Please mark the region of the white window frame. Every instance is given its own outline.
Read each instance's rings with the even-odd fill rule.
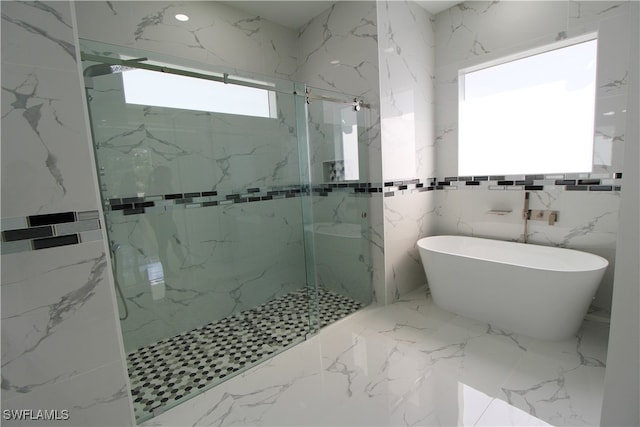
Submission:
[[[199,111],[265,118],[277,118],[276,93],[270,90],[220,82],[173,74],[141,69],[136,69],[122,72],[122,81],[126,103],[130,104]],[[258,82],[248,79],[244,80],[251,82]],[[241,79],[234,76],[233,79]]]
[[[511,175],[567,173],[585,173],[593,171],[594,136],[597,75],[597,33],[592,33],[568,39],[461,69],[458,74],[459,101],[458,142],[458,175]],[[579,149],[571,148],[571,144],[561,144],[552,138],[538,138],[533,141],[524,142],[527,135],[533,135],[535,131],[525,131],[508,139],[509,145],[502,145],[506,149],[497,149],[490,137],[502,133],[502,129],[496,128],[501,124],[505,125],[502,116],[494,123],[490,123],[494,115],[482,120],[478,120],[482,112],[489,111],[488,107],[470,117],[469,109],[485,101],[470,101],[465,105],[466,76],[478,71],[482,71],[523,59],[528,59],[538,55],[581,44],[593,41],[595,50],[595,60],[589,73],[593,72],[593,82],[582,93],[582,99],[589,98],[591,103],[579,103],[585,106],[584,115],[589,115],[589,120],[584,123],[584,116],[576,133],[583,142]],[[577,155],[581,164],[571,167],[568,160]],[[469,130],[468,124],[472,123],[475,118],[479,127],[476,131]],[[502,160],[503,164],[498,166],[492,164],[496,158],[512,155]],[[535,91],[530,88],[532,94],[536,96],[539,89],[547,86],[538,86]],[[505,91],[495,98],[508,99]],[[570,138],[565,137],[563,141],[578,139],[572,133]],[[528,119],[524,122],[531,123],[529,115],[523,115]],[[486,97],[486,105],[490,105],[489,97]],[[585,137],[590,147],[586,148]],[[561,131],[556,134],[561,134],[569,131]],[[549,147],[543,147],[548,142]],[[527,111],[524,109],[513,111]],[[557,161],[549,159],[562,159]]]

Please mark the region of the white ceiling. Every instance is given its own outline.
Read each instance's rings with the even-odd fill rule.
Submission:
[[[312,0],[268,1],[252,1],[236,0],[234,1],[224,1],[224,3],[249,13],[279,24],[292,29],[298,29],[316,16],[328,9],[336,0],[324,0],[320,1]],[[459,3],[461,1],[443,1],[421,0],[415,2],[434,15]]]

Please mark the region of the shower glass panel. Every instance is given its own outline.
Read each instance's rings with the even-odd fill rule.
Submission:
[[[365,114],[342,102],[316,101],[306,104],[305,85],[228,70],[138,50],[81,40],[86,92],[101,193],[111,253],[121,325],[137,422],[142,422],[300,342],[320,328],[371,302],[371,282],[368,271],[367,200],[355,190],[366,176],[363,140]],[[340,159],[354,165],[348,175],[327,180],[323,169],[325,161]],[[137,61],[113,64],[133,58]]]
[[[358,307],[369,305],[372,300],[372,267],[370,259],[369,218],[369,199],[374,189],[369,182],[368,165],[368,108],[357,108],[352,104],[337,102],[335,93],[309,87],[308,112],[309,144],[312,187],[312,198],[313,224],[307,224],[314,232],[313,251],[318,289],[330,295],[336,294],[346,298]],[[320,297],[320,308],[321,326],[334,320],[336,315],[330,310],[323,310],[323,299]],[[346,303],[345,310],[350,311],[352,306]]]

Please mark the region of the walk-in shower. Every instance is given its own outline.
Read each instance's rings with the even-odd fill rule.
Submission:
[[[137,421],[143,421],[305,339],[320,328],[372,302],[368,214],[367,107],[365,100],[308,88],[304,84],[261,77],[232,70],[212,69],[208,66],[126,48],[82,41],[83,66],[98,176],[112,258],[121,325]]]

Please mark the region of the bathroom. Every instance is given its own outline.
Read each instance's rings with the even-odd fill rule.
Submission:
[[[385,189],[371,194],[357,213],[366,212],[369,246],[365,259],[372,298],[380,309],[395,303],[399,317],[387,325],[382,317],[370,319],[384,331],[410,322],[412,305],[403,298],[420,290],[426,281],[415,242],[426,235],[459,234],[515,241],[522,232],[521,212],[523,192],[483,188],[429,189],[431,182],[456,177],[457,71],[479,57],[489,60],[556,41],[561,33],[570,38],[597,31],[599,44],[596,136],[611,149],[608,165],[599,164],[598,179],[612,191],[572,191],[558,187],[531,191],[530,208],[559,211],[559,221],[553,226],[531,221],[529,243],[571,248],[596,253],[611,263],[595,298],[591,318],[611,318],[606,371],[601,365],[594,381],[601,382],[602,425],[632,425],[638,404],[619,397],[637,394],[638,301],[637,257],[638,127],[624,117],[637,116],[637,2],[467,2],[433,13],[414,3],[393,2],[309,2],[317,8],[308,23],[291,27],[275,23],[240,2],[186,2],[178,5],[160,2],[2,2],[2,205],[3,231],[17,229],[30,215],[83,213],[82,223],[102,221],[102,206],[82,76],[81,39],[289,81],[302,82],[314,88],[361,97],[368,103],[366,181]],[[131,425],[135,423],[128,378],[109,243],[102,228],[81,230],[81,243],[30,251],[2,242],[2,277],[3,409],[67,409],[71,417],[61,425]],[[314,345],[336,350],[322,364],[335,375],[347,374],[354,398],[338,401],[346,413],[349,405],[366,412],[366,396],[377,395],[373,382],[364,395],[356,394],[357,374],[338,357],[352,347],[352,363],[377,369],[386,361],[339,322],[329,328],[337,333],[336,342],[309,340],[280,355],[284,359],[293,351],[307,351],[299,357],[318,358]],[[291,382],[281,380],[287,369],[274,359],[256,368],[265,374],[254,387],[256,401],[266,405],[297,378],[305,381],[310,374],[291,368]],[[152,419],[149,425],[214,423],[200,415],[227,409],[241,393],[227,387],[246,378],[242,374],[210,391],[228,396],[220,407],[209,406],[190,418]],[[414,379],[447,389],[450,384],[436,374]],[[389,383],[387,393],[402,397],[411,387]],[[297,402],[300,412],[318,412],[311,398]],[[357,418],[342,418],[337,424],[368,424]],[[599,411],[581,424],[599,425]],[[404,397],[419,407],[425,395]],[[388,356],[405,350],[403,346],[390,345]],[[184,24],[173,18],[179,12],[191,17]],[[512,211],[507,215],[487,215],[492,210]],[[332,400],[318,390],[306,396],[317,396]],[[354,340],[338,351],[340,341],[349,342],[351,334]],[[436,329],[440,320],[422,327]],[[418,329],[403,338],[417,338]],[[481,413],[490,403],[481,399]],[[399,418],[389,424],[410,423]],[[186,403],[176,408],[191,412]]]

